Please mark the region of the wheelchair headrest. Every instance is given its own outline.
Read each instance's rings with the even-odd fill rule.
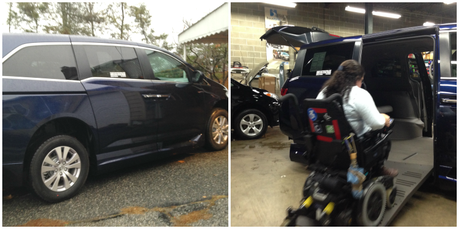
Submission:
[[[311,132],[316,134],[317,140],[321,141],[330,142],[334,140],[341,140],[349,135],[353,131],[345,116],[343,108],[343,102],[342,98],[340,94],[334,94],[325,99],[305,99],[303,102],[303,111],[308,117],[309,123],[309,127]]]

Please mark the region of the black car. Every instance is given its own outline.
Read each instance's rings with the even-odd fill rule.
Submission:
[[[267,129],[268,124],[271,127],[279,125],[278,114],[279,116],[279,104],[276,95],[265,90],[244,85],[231,78],[231,108],[232,128],[239,139],[255,139],[263,136]]]
[[[149,45],[126,41],[69,35],[17,34],[3,34],[2,72],[3,96],[3,187],[28,186],[41,198],[50,202],[62,201],[75,195],[83,186],[90,170],[97,173],[156,158],[183,152],[205,145],[212,150],[220,150],[228,145],[228,106],[227,89],[222,85],[210,80],[179,57],[165,50]]]

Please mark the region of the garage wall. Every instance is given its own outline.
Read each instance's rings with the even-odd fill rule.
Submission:
[[[348,3],[297,3],[296,8],[291,8],[279,7],[261,3],[231,3],[231,54],[230,61],[240,61],[244,66],[248,66],[251,69],[259,63],[266,60],[266,42],[259,39],[265,32],[265,15],[264,11],[266,6],[282,9],[288,10],[288,22],[292,25],[307,27],[317,27],[325,30],[330,33],[345,37],[364,34],[364,14],[349,12],[344,10]],[[447,18],[439,16],[422,14],[421,12],[413,12],[401,10],[396,12],[403,16],[399,19],[392,19],[373,16],[373,31],[374,33],[392,29],[422,25],[425,21],[431,21],[437,23],[443,23],[456,22],[456,18]],[[351,5],[362,8],[366,7],[361,3]]]

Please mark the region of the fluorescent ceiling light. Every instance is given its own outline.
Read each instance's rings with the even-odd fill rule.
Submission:
[[[426,22],[422,24],[424,25],[422,26],[431,26],[436,24],[432,22]]]
[[[397,19],[401,17],[401,15],[397,14],[384,12],[378,11],[372,11],[372,14],[376,16],[380,16],[385,17]],[[364,14],[366,12],[365,9],[353,7],[348,6],[344,9],[347,11],[353,12],[360,13]]]
[[[446,1],[443,3],[448,5],[456,2],[457,1]]]
[[[344,9],[347,11],[349,11],[359,13],[363,13],[363,14],[365,13],[365,9],[357,8],[348,6]]]
[[[295,8],[296,6],[296,4],[294,3],[280,3],[268,2],[264,2],[267,4],[282,6],[286,7]]]
[[[378,11],[373,11],[372,13],[373,15],[385,17],[398,19],[399,18],[402,16],[398,14],[384,12]]]

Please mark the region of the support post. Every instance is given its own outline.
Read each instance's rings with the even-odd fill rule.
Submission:
[[[373,4],[371,3],[365,3],[365,34],[369,34],[373,33],[373,13],[372,15],[373,9]]]

